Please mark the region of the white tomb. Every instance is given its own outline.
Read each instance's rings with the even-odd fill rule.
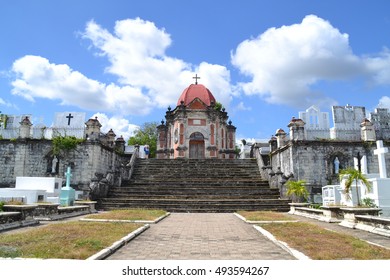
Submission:
[[[379,174],[365,174],[365,175],[372,186],[371,191],[367,191],[366,186],[360,181],[357,183],[359,195],[361,201],[366,198],[370,198],[376,206],[377,205],[381,210],[381,216],[390,217],[390,178],[387,178],[385,156],[388,152],[388,148],[383,147],[383,141],[380,140],[376,142],[377,144],[377,149],[373,152],[378,156]],[[332,185],[323,187],[323,205],[329,205],[329,203],[351,206],[357,206],[356,185],[354,181],[349,194],[349,198],[344,192],[346,179],[343,179],[340,185]],[[363,158],[362,171],[363,174],[367,172],[367,160]],[[333,189],[334,195],[334,200],[333,198],[331,189]],[[340,193],[336,196],[336,190]]]
[[[61,190],[62,184],[62,178],[48,177],[16,177],[16,183],[15,188],[0,188],[0,199],[6,200],[10,200],[10,198],[14,198],[19,200],[22,199],[25,203],[29,204],[41,202],[46,202],[59,203],[59,198]]]
[[[339,205],[341,201],[341,195],[340,190],[341,192],[341,187],[338,185],[329,185],[322,187],[322,202],[324,206],[335,205]]]

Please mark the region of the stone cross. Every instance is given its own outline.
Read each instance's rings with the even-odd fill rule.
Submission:
[[[66,179],[66,187],[70,187],[70,180],[72,176],[71,172],[71,168],[69,165],[67,168],[67,172],[65,173]]]
[[[388,148],[383,147],[383,142],[382,140],[378,140],[377,142],[376,140],[377,148],[378,149],[374,150],[374,154],[378,156],[378,161],[380,176],[380,178],[387,178],[387,172],[386,167],[385,154],[388,153]]]

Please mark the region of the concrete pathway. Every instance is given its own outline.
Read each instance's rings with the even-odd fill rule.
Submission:
[[[149,229],[107,258],[111,260],[126,260],[130,259],[135,260],[147,260],[192,259],[203,260],[212,259],[216,260],[231,259],[246,259],[251,260],[255,259],[268,260],[286,260],[295,259],[290,254],[270,241],[250,225],[237,218],[233,213],[173,213],[168,217],[159,223],[152,225]]]

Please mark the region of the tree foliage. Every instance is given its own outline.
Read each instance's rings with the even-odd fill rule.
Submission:
[[[128,145],[149,145],[150,151],[150,156],[148,156],[154,158],[156,154],[157,144],[157,129],[158,123],[156,122],[145,122],[140,128],[136,130],[134,136],[130,137],[128,141]]]
[[[368,180],[366,176],[360,172],[360,171],[353,168],[349,168],[341,170],[340,171],[339,175],[340,177],[340,181],[345,177],[343,176],[347,176],[345,183],[345,192],[350,198],[351,187],[352,189],[352,183],[355,182],[356,189],[357,201],[358,206],[362,205],[361,204],[358,187],[358,182],[361,181],[366,187],[367,191],[371,191],[371,184]]]
[[[53,150],[52,153],[55,156],[61,155],[70,151],[70,150],[74,150],[77,146],[79,144],[85,141],[83,140],[85,139],[79,139],[73,136],[58,136],[53,138],[52,139]]]
[[[293,181],[291,180],[286,183],[287,188],[287,192],[286,193],[288,196],[292,196],[294,202],[300,202],[302,199],[307,200],[309,195],[309,193],[305,186],[306,182],[307,181],[303,180]]]

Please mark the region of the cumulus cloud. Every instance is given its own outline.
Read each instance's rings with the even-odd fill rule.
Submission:
[[[230,73],[225,66],[218,65],[214,65],[204,62],[197,66],[186,62],[180,59],[168,56],[165,51],[172,43],[170,35],[163,29],[157,28],[154,23],[137,18],[117,21],[115,25],[113,34],[93,21],[88,22],[83,37],[91,41],[94,48],[98,50],[98,54],[105,57],[109,60],[110,64],[106,69],[107,72],[117,76],[120,84],[133,86],[142,89],[144,94],[154,101],[156,106],[161,107],[166,107],[169,105],[176,104],[178,98],[182,90],[194,81],[192,79],[195,71],[203,78],[200,82],[206,85],[213,93],[220,102],[226,103],[226,107],[230,101],[232,90],[230,83]]]
[[[372,73],[366,63],[370,59],[364,59],[354,55],[349,45],[348,34],[342,33],[327,21],[314,15],[308,15],[298,24],[269,29],[256,38],[246,40],[240,44],[231,56],[232,63],[244,74],[250,77],[250,81],[240,85],[246,94],[257,94],[264,98],[267,102],[277,104],[285,104],[299,107],[324,103],[334,103],[334,101],[326,98],[323,93],[312,90],[311,86],[321,80],[343,80]],[[383,59],[376,60],[370,57],[371,69],[378,71],[383,69]],[[388,71],[378,75],[378,81],[384,76],[388,75]]]
[[[235,111],[251,111],[252,109],[251,107],[245,106],[245,104],[241,101],[237,106],[236,104]]]
[[[130,86],[118,86],[114,84],[105,84],[88,78],[79,72],[71,69],[68,65],[51,63],[45,58],[38,56],[27,55],[17,60],[13,63],[12,70],[15,75],[15,79],[12,83],[13,88],[11,92],[15,95],[19,95],[33,102],[37,98],[45,98],[53,100],[60,100],[61,104],[66,105],[73,105],[84,109],[93,110],[105,110],[109,112],[113,112],[127,114],[148,114],[151,108],[151,100],[138,89]],[[142,104],[147,106],[140,106]]]
[[[104,133],[106,133],[111,129],[112,129],[116,135],[116,137],[123,136],[126,142],[130,137],[134,135],[134,133],[138,128],[139,130],[139,126],[132,124],[130,124],[128,120],[118,116],[109,117],[109,116],[103,113],[98,112],[94,114],[91,118],[93,118],[97,117],[102,126],[100,130]]]
[[[390,110],[390,97],[386,96],[383,96],[379,101],[379,103],[377,107],[378,108],[389,108]]]

